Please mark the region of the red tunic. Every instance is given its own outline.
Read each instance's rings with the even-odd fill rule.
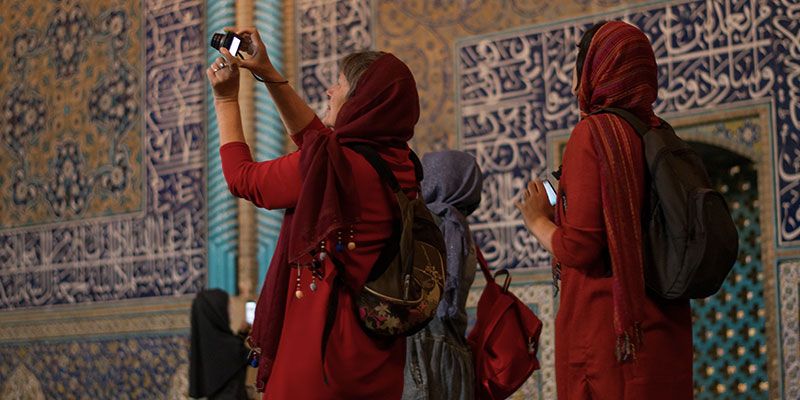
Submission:
[[[613,323],[612,284],[603,218],[598,157],[593,146],[590,131],[579,125],[573,132],[568,142],[564,156],[557,211],[561,225],[553,235],[553,249],[556,260],[561,263],[561,278],[560,301],[555,330],[556,346],[556,380],[559,400],[594,399],[625,400],[692,399],[692,334],[689,301],[667,302],[646,295],[642,325],[644,343],[637,353],[637,359],[632,363],[619,364],[614,354],[616,339]],[[644,164],[641,141],[631,128],[626,126],[626,133],[632,137],[635,164],[641,173],[636,175],[636,191],[642,205],[645,191]]]
[[[322,379],[321,342],[327,307],[336,271],[332,263],[328,259],[324,263],[324,279],[317,282],[318,289],[313,293],[309,288],[313,275],[306,269],[301,270],[300,285],[304,295],[300,300],[295,297],[297,273],[293,268],[290,278],[285,317],[276,360],[263,399],[399,399],[402,393],[405,356],[405,338],[383,346],[366,335],[359,325],[353,310],[352,299],[348,291],[341,289],[337,315],[329,340],[326,356],[326,371],[329,381],[327,386]],[[253,162],[249,148],[245,143],[236,142],[223,145],[220,151],[228,185],[234,195],[250,200],[257,206],[270,209],[294,208],[303,182],[298,168],[302,149],[302,135],[309,129],[326,129],[316,117],[304,130],[293,136],[300,150],[271,161]],[[345,147],[344,152],[359,188],[351,194],[360,200],[360,224],[355,225],[356,250],[334,254],[345,263],[348,283],[357,287],[362,286],[386,241],[390,236],[396,201],[391,193],[379,179],[375,171],[361,155]],[[407,149],[386,149],[379,152],[390,165],[402,166],[393,169],[402,187],[413,191],[416,187],[414,168]],[[328,243],[333,243],[337,238],[331,237]]]

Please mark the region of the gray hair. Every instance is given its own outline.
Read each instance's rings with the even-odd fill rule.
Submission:
[[[347,96],[348,100],[355,90],[359,80],[363,74],[369,67],[372,63],[378,59],[386,53],[379,51],[363,51],[350,54],[343,58],[339,64],[339,70],[345,77],[350,86]]]

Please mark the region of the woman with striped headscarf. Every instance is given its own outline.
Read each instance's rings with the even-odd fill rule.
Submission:
[[[654,127],[661,123],[651,108],[658,93],[657,68],[652,47],[643,32],[628,23],[616,21],[596,25],[585,33],[580,43],[574,78],[574,89],[578,99],[582,119],[574,129],[567,144],[555,210],[549,205],[542,182],[534,181],[529,184],[521,202],[517,204],[530,231],[555,258],[554,276],[560,277],[560,304],[556,322],[556,380],[559,400],[592,399],[671,399],[692,399],[692,341],[691,314],[688,300],[666,301],[646,294],[644,283],[641,217],[647,190],[645,161],[640,137],[621,117],[597,111],[610,107],[626,109]]]

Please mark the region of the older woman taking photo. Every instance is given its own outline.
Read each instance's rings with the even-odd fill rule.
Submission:
[[[220,133],[222,167],[230,192],[261,207],[286,210],[277,246],[258,302],[251,344],[261,352],[257,385],[269,399],[399,399],[403,389],[405,340],[378,341],[366,335],[353,311],[353,299],[344,286],[359,288],[363,286],[374,263],[392,233],[393,220],[398,216],[393,196],[367,161],[359,154],[344,145],[352,143],[368,144],[382,156],[408,194],[414,197],[419,191],[407,142],[412,138],[419,113],[419,101],[414,78],[405,64],[391,54],[372,51],[353,54],[343,59],[337,83],[328,89],[329,110],[321,121],[270,62],[265,45],[255,29],[232,29],[251,43],[254,53],[244,60],[235,59],[226,49],[206,72],[213,88]],[[238,102],[239,68],[247,68],[264,81],[298,150],[275,160],[254,162],[244,138]],[[321,345],[328,318],[333,318],[328,346]],[[330,259],[334,256],[346,266],[341,277]],[[338,302],[329,315],[329,300],[338,297]]]

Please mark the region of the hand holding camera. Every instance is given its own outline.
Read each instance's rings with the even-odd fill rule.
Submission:
[[[234,27],[228,27],[225,34],[215,33],[212,37],[211,42],[211,46],[219,50],[226,49],[232,54],[241,58],[238,61],[238,65],[249,70],[255,75],[257,80],[269,83],[283,82],[285,79],[281,75],[274,67],[270,61],[266,47],[260,37],[258,30],[254,28],[245,28],[241,29]]]
[[[239,71],[238,67],[239,61],[225,48],[221,46],[220,50],[223,56],[216,58],[206,71],[207,76],[211,84],[216,101],[235,101],[238,99],[239,83]]]

